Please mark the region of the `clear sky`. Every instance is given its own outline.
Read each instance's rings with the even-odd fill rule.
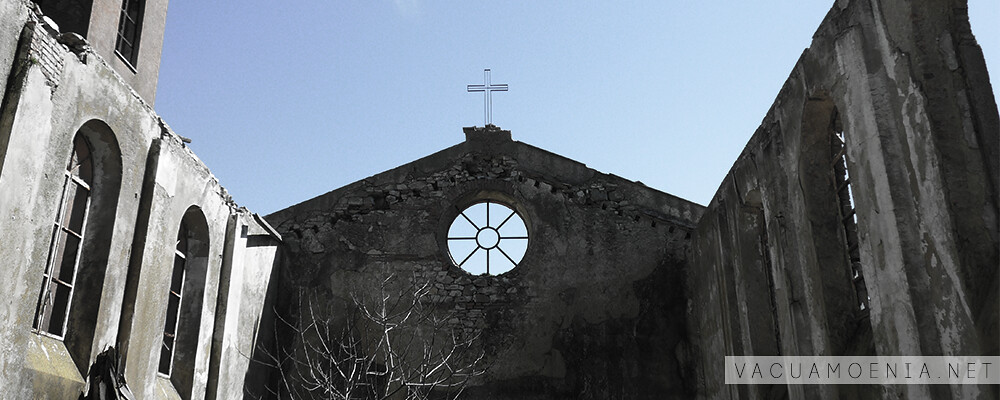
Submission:
[[[240,204],[265,215],[464,141],[462,126],[483,125],[483,94],[466,92],[466,84],[482,84],[484,68],[492,68],[493,83],[508,83],[511,91],[494,95],[493,123],[512,132],[513,138],[585,163],[592,168],[630,179],[701,204],[707,203],[771,105],[786,78],[833,2],[803,0],[596,2],[511,1],[507,2],[407,0],[385,1],[208,1],[172,0],[169,5],[156,108],[177,133],[193,139],[192,148]],[[996,88],[1000,69],[1000,0],[971,0],[972,29],[984,49]]]

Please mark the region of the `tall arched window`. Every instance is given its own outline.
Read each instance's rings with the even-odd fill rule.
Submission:
[[[65,171],[60,204],[54,222],[53,235],[36,309],[33,327],[36,331],[62,339],[65,335],[68,317],[82,251],[91,199],[91,186],[93,182],[93,163],[91,147],[84,135],[76,134],[73,143],[73,150]]]
[[[800,313],[825,314],[825,324],[802,324],[807,331],[784,336],[804,346],[812,346],[821,334],[830,355],[843,355],[875,352],[871,336],[871,324],[860,256],[862,247],[858,227],[864,224],[855,214],[854,191],[858,186],[852,184],[858,175],[849,155],[856,149],[852,148],[852,135],[842,119],[850,116],[840,114],[833,98],[825,92],[820,91],[810,95],[803,105],[797,169],[790,172],[797,177],[803,217],[801,226],[807,233],[799,241],[802,247],[796,250],[806,258],[802,266],[787,273],[799,290],[813,291],[805,307],[790,308],[795,318],[808,318]]]
[[[199,207],[192,206],[187,211],[181,221],[172,255],[171,276],[169,287],[164,289],[167,295],[167,305],[158,369],[161,376],[168,377],[183,398],[190,397],[193,386],[200,328],[209,255],[209,242],[207,221]]]
[[[61,190],[52,197],[58,205],[53,208],[52,235],[36,305],[32,328],[34,332],[62,340],[81,373],[85,375],[91,363],[90,357],[94,346],[95,332],[102,310],[101,298],[105,290],[105,273],[109,264],[113,264],[111,250],[114,235],[122,176],[122,158],[116,135],[105,122],[94,119],[82,124],[66,147],[71,148],[67,163],[59,162],[62,180]]]

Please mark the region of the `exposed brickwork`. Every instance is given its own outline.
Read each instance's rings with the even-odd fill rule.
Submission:
[[[58,86],[64,66],[63,56],[70,50],[55,39],[58,32],[42,20],[40,22],[38,17],[34,17],[34,23],[29,25],[33,32],[30,47],[29,62],[36,63],[41,67],[42,71],[50,86],[54,87]]]

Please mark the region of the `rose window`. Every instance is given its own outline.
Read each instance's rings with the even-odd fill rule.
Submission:
[[[471,206],[462,211],[451,224],[447,239],[449,252],[454,264],[472,274],[500,274],[508,271],[517,266],[526,251],[528,240],[526,225],[516,211],[505,205],[490,201],[485,201]]]

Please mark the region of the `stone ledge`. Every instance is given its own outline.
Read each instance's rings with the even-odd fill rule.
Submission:
[[[63,342],[47,336],[31,333],[28,342],[27,370],[32,376],[33,393],[36,397],[44,394],[47,398],[58,399],[71,399],[79,397],[83,393],[85,382],[77,367]]]
[[[182,400],[182,398],[171,382],[169,378],[159,375],[155,379],[155,394],[157,399],[168,400]]]

